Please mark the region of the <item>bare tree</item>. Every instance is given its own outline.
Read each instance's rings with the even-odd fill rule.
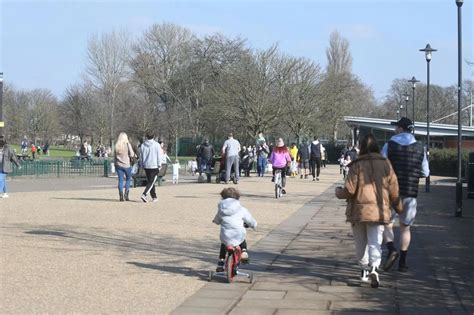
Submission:
[[[107,109],[110,113],[110,127],[109,142],[112,147],[114,137],[115,139],[114,128],[115,123],[114,116],[117,90],[122,82],[128,75],[129,41],[127,35],[122,32],[113,32],[100,35],[102,36],[95,35],[88,41],[87,57],[88,65],[87,63],[86,73],[94,86],[98,89],[103,92],[107,103]]]
[[[96,116],[94,114],[92,90],[88,85],[74,85],[66,89],[65,95],[61,105],[61,123],[66,134],[78,135],[82,142],[85,135],[92,135],[93,127],[93,121]]]
[[[134,56],[131,60],[131,66],[134,76],[134,80],[147,94],[147,99],[150,108],[160,117],[163,128],[161,130],[167,133],[167,138],[174,139],[178,133],[178,127],[185,121],[181,119],[181,111],[186,116],[189,123],[193,122],[192,109],[188,92],[183,84],[182,80],[184,71],[192,61],[192,48],[196,38],[189,30],[173,24],[155,24],[148,29],[140,40],[133,47]]]
[[[13,140],[17,141],[24,136],[27,135],[28,129],[28,113],[29,97],[27,92],[22,90],[18,90],[13,86],[9,84],[4,84],[4,92],[3,96],[5,120],[6,121],[5,128],[6,133],[9,141]]]
[[[352,71],[352,57],[350,52],[349,43],[347,39],[341,37],[338,31],[333,31],[330,36],[329,46],[326,50],[326,55],[328,63],[326,71],[329,75],[333,75],[350,74]]]
[[[28,93],[29,98],[28,111],[28,129],[32,139],[35,143],[38,140],[47,141],[53,138],[59,134],[58,103],[56,97],[49,90],[43,89],[35,89]]]

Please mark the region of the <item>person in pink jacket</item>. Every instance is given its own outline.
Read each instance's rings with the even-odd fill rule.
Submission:
[[[287,168],[291,163],[291,159],[288,148],[284,144],[283,138],[279,138],[276,143],[276,147],[274,147],[269,158],[271,164],[274,172],[276,170],[281,170],[282,178],[282,193],[286,195],[286,190],[284,189],[286,185],[286,176]]]

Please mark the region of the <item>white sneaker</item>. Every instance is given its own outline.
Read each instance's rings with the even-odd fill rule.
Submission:
[[[153,198],[152,201],[153,203],[158,202],[158,198],[156,197],[157,198]]]
[[[148,202],[147,197],[146,195],[142,194],[141,199],[143,202],[147,203]]]
[[[241,256],[240,258],[242,263],[248,263],[249,259],[249,257],[247,251],[242,251]]]
[[[368,282],[369,280],[369,276],[368,278],[369,271],[366,269],[361,269],[360,274],[360,280],[363,282]]]
[[[10,196],[6,193],[5,193],[0,197],[3,198],[7,198]]]
[[[378,288],[380,284],[378,271],[377,267],[372,267],[370,272],[369,276],[371,280],[371,287],[374,288]]]

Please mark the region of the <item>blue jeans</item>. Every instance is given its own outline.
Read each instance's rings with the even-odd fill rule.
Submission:
[[[267,163],[267,158],[262,156],[259,156],[257,160],[257,170],[258,176],[264,176],[265,171]]]
[[[6,193],[6,178],[7,174],[2,172],[0,172],[0,192]]]
[[[208,170],[208,168],[209,160],[204,158],[201,158],[200,160],[199,171],[200,175],[201,173]]]
[[[125,176],[125,190],[128,191],[130,187],[131,177],[131,173],[132,167],[124,168],[116,166],[116,169],[115,167],[118,177],[118,188],[119,192],[123,192],[123,180]]]

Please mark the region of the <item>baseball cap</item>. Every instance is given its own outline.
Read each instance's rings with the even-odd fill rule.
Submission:
[[[395,122],[391,122],[391,125],[395,125],[407,130],[409,129],[413,129],[413,122],[409,119],[407,117],[403,117],[399,120]]]

